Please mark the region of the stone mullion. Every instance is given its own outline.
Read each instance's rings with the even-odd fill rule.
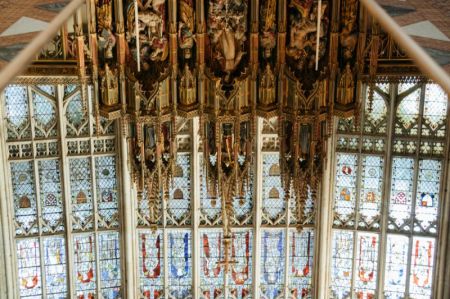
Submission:
[[[384,288],[384,279],[385,275],[384,271],[386,262],[387,238],[387,229],[389,214],[390,190],[390,186],[392,171],[391,172],[392,164],[392,146],[393,136],[395,129],[395,118],[396,96],[396,88],[391,84],[389,95],[387,108],[389,106],[387,118],[386,147],[385,155],[383,156],[384,160],[383,179],[383,187],[381,213],[381,218],[380,225],[381,229],[380,236],[380,241],[378,257],[378,273],[377,278],[378,282],[376,292],[381,299]]]
[[[121,180],[119,182],[122,199],[120,203],[122,219],[121,231],[123,238],[121,238],[122,252],[125,252],[120,256],[122,257],[121,264],[125,274],[122,277],[125,298],[131,299],[139,297],[136,292],[136,280],[135,273],[138,272],[134,269],[139,269],[135,254],[136,250],[136,241],[135,206],[136,198],[131,194],[135,194],[132,189],[128,158],[127,129],[128,122],[123,118],[119,122],[120,127],[118,140],[120,141],[119,153],[120,151],[120,176]]]
[[[192,257],[192,275],[193,281],[192,294],[192,298],[199,298],[200,294],[199,290],[200,284],[200,245],[199,238],[200,200],[200,180],[199,157],[198,151],[199,145],[199,137],[198,133],[199,127],[199,119],[195,117],[192,121],[191,139],[192,137],[191,152],[191,169],[190,177],[192,189],[191,188],[192,218],[192,235],[191,239]]]
[[[262,133],[261,135],[262,127],[262,119],[258,118],[256,121],[256,153],[255,166],[256,170],[254,180],[255,180],[255,184],[254,188],[255,192],[254,199],[254,217],[253,221],[254,225],[253,244],[253,280],[253,293],[255,299],[260,299],[260,283],[261,261],[261,227],[262,205]]]
[[[60,168],[61,170],[61,188],[63,195],[65,218],[65,228],[67,265],[67,272],[68,288],[67,292],[69,298],[75,295],[75,282],[72,269],[74,266],[74,261],[72,231],[72,212],[70,188],[70,172],[67,154],[68,152],[66,138],[66,120],[64,114],[64,107],[68,103],[64,103],[64,86],[58,85],[56,92],[58,114],[58,121],[60,141],[60,152],[59,156],[61,164]]]
[[[4,255],[0,254],[0,258],[3,258],[5,267],[0,268],[0,282],[4,282],[3,286],[5,286],[6,291],[0,293],[0,298],[17,298],[19,295],[19,291],[17,281],[18,274],[17,271],[17,257],[13,250],[16,248],[15,243],[14,213],[13,204],[13,196],[10,174],[10,164],[8,161],[8,145],[6,144],[7,136],[7,127],[5,124],[0,131],[0,155],[2,158],[0,162],[0,168],[4,171],[0,171],[0,201],[1,231],[0,233],[2,245]],[[2,104],[0,106],[2,119],[6,119],[4,107],[5,100],[4,93],[0,91],[0,99]],[[3,263],[3,259],[0,262],[1,266]],[[2,272],[4,268],[5,272]]]

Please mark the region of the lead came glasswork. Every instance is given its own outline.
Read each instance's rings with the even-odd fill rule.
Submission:
[[[67,274],[66,263],[67,263],[65,247],[65,239],[62,237],[56,236],[58,237],[51,237],[43,239],[44,252],[45,272],[45,278],[46,286],[47,298],[52,299],[56,299],[67,298]]]
[[[441,162],[436,160],[419,160],[419,172],[417,186],[414,229],[415,232],[428,232],[433,234],[437,234],[437,227],[438,211],[440,199],[441,167]]]
[[[433,269],[434,261],[435,243],[435,239],[433,238],[414,237],[412,241],[411,271],[410,276],[410,288],[409,292],[412,298],[416,298],[420,299],[425,298],[431,298],[432,292]]]
[[[425,96],[423,117],[422,128],[421,132],[423,136],[444,138],[446,133],[446,129],[447,107],[448,99],[447,95],[444,91],[439,85],[435,84],[427,84],[425,90]]]
[[[122,274],[120,263],[120,247],[119,232],[103,232],[99,234],[99,249],[100,271],[101,291],[103,298],[114,299],[122,298],[120,286],[121,284],[121,272]]]
[[[167,217],[169,224],[190,224],[190,206],[191,198],[190,194],[191,190],[190,176],[191,172],[190,161],[190,154],[186,153],[177,153],[177,159],[176,168],[170,190],[169,201],[167,201],[169,217]]]
[[[92,194],[91,175],[90,158],[75,158],[69,160],[70,170],[70,184],[73,219],[72,228],[75,230],[91,229],[93,226],[93,203]]]
[[[215,299],[220,298],[224,298],[224,291],[223,287],[224,281],[224,272],[221,263],[224,259],[223,238],[223,233],[219,230],[214,232],[202,232],[200,235],[200,246],[201,250],[200,255],[200,291],[201,295],[200,298]]]
[[[261,263],[261,275],[260,279],[261,283],[260,287],[261,291],[261,297],[269,299],[275,299],[280,297],[284,292],[283,283],[284,285],[285,267],[285,231],[278,231],[266,230],[262,232]]]
[[[6,113],[7,127],[8,141],[22,139],[31,138],[31,130],[29,116],[29,108],[28,103],[27,90],[26,86],[16,85],[10,85],[4,90],[5,100],[5,107]]]
[[[363,156],[362,158],[360,190],[359,207],[359,218],[358,227],[380,229],[380,217],[383,187],[383,180],[384,160],[382,157],[374,156]]]
[[[389,205],[389,222],[388,226],[389,230],[409,231],[411,227],[410,219],[413,191],[414,167],[414,159],[408,158],[394,157],[392,161],[391,195]]]
[[[168,244],[169,248],[168,251],[169,290],[170,298],[179,299],[190,298],[192,295],[192,271],[191,232],[187,230],[179,230],[175,231],[168,232]]]
[[[410,84],[399,84],[399,90],[406,90],[402,95],[404,97],[400,103],[397,108],[396,114],[395,133],[396,135],[417,136],[418,132],[419,107],[420,103],[421,89],[414,86]]]
[[[40,197],[43,223],[42,230],[44,232],[50,232],[63,231],[65,226],[63,218],[63,211],[62,194],[60,178],[59,160],[42,160],[38,161],[39,179]]]
[[[297,231],[290,231],[290,245],[291,247],[289,253],[289,293],[292,299],[312,298],[313,296],[311,285],[312,284],[313,266],[314,244],[315,238],[314,231],[310,229],[299,232]]]
[[[338,153],[336,156],[336,165],[335,196],[335,218],[333,224],[336,226],[350,226],[354,225],[355,208],[356,198],[356,191],[358,164],[358,159],[356,154],[348,154]]]
[[[333,233],[332,256],[331,275],[331,292],[332,298],[343,299],[351,295],[351,289],[353,266],[352,268],[353,252],[353,233],[347,231],[335,230]]]
[[[263,154],[263,173],[262,192],[263,204],[262,202],[263,210],[263,224],[269,223],[280,224],[285,222],[284,218],[286,210],[286,204],[284,190],[282,186],[281,181],[279,162],[279,154]]]
[[[40,86],[40,88],[32,88],[32,94],[34,112],[33,110],[33,116],[35,120],[35,137],[40,138],[45,138],[56,137],[57,133],[56,105],[54,97],[54,86],[48,85],[46,86]]]
[[[161,230],[144,232],[138,233],[139,243],[139,266],[140,292],[142,297],[148,299],[156,299],[164,297],[164,264],[163,253],[164,247],[163,234]]]
[[[93,234],[74,236],[73,239],[74,265],[73,272],[75,283],[75,289],[77,298],[82,299],[92,299],[96,297],[97,273],[95,259],[96,261],[95,251],[95,239]]]
[[[404,298],[404,294],[406,285],[407,274],[408,254],[409,238],[405,236],[389,234],[387,236],[386,258],[385,275],[385,288],[384,295],[390,299],[397,299]]]
[[[15,162],[11,163],[11,174],[12,188],[14,200],[14,205],[15,219],[17,224],[16,229],[16,235],[23,235],[34,234],[38,232],[38,227],[37,208],[35,190],[35,181],[33,169],[33,164],[30,160],[29,162]]]
[[[252,293],[252,277],[253,272],[252,255],[253,236],[252,231],[249,230],[245,231],[232,232],[231,255],[231,270],[227,274],[228,276],[229,288],[232,298],[239,299],[249,299],[255,297]]]
[[[96,190],[97,192],[96,196],[99,218],[98,226],[102,228],[109,228],[118,227],[119,225],[117,185],[116,165],[115,156],[102,156],[100,157],[95,157]]]
[[[377,284],[378,254],[379,238],[378,234],[366,233],[357,233],[356,263],[355,284],[355,291],[358,298],[374,298]]]
[[[17,254],[18,278],[19,288],[21,298],[40,298],[42,293],[41,270],[39,239],[21,239],[23,240],[16,240]]]

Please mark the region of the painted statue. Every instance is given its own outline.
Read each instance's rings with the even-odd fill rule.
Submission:
[[[128,10],[127,39],[132,47],[133,56],[136,57],[139,53],[141,66],[144,71],[149,70],[151,66],[151,61],[162,61],[166,60],[169,51],[168,46],[168,42],[166,30],[166,7],[165,0],[137,0],[138,14],[137,29],[136,31],[135,6],[131,3]],[[137,36],[139,39],[139,49],[138,52],[135,48],[137,44],[136,40]]]
[[[262,105],[266,105],[267,106],[272,104],[275,102],[276,90],[276,79],[274,74],[269,64],[267,64],[265,69],[262,75],[260,80],[259,93],[259,101]]]
[[[189,59],[192,55],[192,49],[194,45],[194,34],[195,16],[193,0],[179,0],[180,18],[178,32],[178,39],[180,48],[183,50],[183,54],[186,59]]]
[[[210,0],[208,14],[208,31],[210,42],[213,63],[218,63],[221,70],[227,74],[227,78],[237,68],[243,57],[246,53],[245,48],[247,25],[247,1],[243,0]]]
[[[117,71],[114,69],[110,69],[109,64],[105,64],[105,70],[101,80],[101,100],[104,105],[109,106],[116,106],[119,102],[118,81],[117,76]]]
[[[318,5],[312,0],[292,0],[289,5],[289,26],[290,30],[289,35],[289,40],[286,51],[287,56],[295,60],[297,69],[301,71],[310,70],[314,68],[315,62],[317,38],[317,34],[319,34],[319,59],[324,56],[326,49],[326,36],[328,28],[328,19],[325,13],[327,7],[327,3],[322,3],[320,15],[321,15],[321,21],[319,33],[317,27]]]
[[[262,3],[261,14],[261,27],[260,44],[263,49],[263,54],[264,58],[268,58],[272,56],[272,51],[276,45],[276,12],[277,0],[268,0]]]
[[[179,88],[180,103],[185,106],[189,106],[195,103],[196,101],[196,79],[194,75],[187,64],[185,64],[180,81],[180,90]]]
[[[339,104],[346,105],[353,103],[354,93],[354,86],[355,88],[353,73],[349,64],[347,64],[344,71],[341,75],[338,86],[337,93],[337,101]]]
[[[97,20],[97,30],[99,38],[99,48],[103,51],[103,55],[105,59],[113,59],[113,49],[116,43],[116,39],[112,30],[112,0],[96,0]]]

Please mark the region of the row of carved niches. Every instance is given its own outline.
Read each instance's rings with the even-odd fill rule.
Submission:
[[[361,13],[358,0],[321,1],[313,0],[262,0],[258,2],[249,0],[211,0],[205,1],[183,0],[178,1],[158,0],[128,0],[123,2],[108,0],[93,0],[89,7],[88,27],[83,34],[90,33],[89,37],[84,36],[84,42],[78,43],[92,67],[88,70],[97,76],[98,99],[102,104],[100,108],[108,113],[117,108],[119,103],[124,107],[128,104],[127,89],[138,92],[147,101],[156,94],[161,82],[170,78],[170,98],[176,98],[177,109],[188,114],[198,110],[208,101],[204,96],[208,84],[226,101],[241,93],[250,98],[251,84],[257,83],[256,95],[258,107],[267,118],[278,105],[278,98],[284,98],[279,82],[285,80],[285,75],[299,83],[306,97],[313,93],[319,83],[328,80],[332,82],[323,92],[334,104],[334,110],[350,111],[358,100],[356,89],[360,72],[365,72],[364,63],[372,49],[372,37],[377,36],[372,31],[366,15]],[[385,44],[392,50],[392,46],[385,43],[383,35],[378,48],[382,50]]]

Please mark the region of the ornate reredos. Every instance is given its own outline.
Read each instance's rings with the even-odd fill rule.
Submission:
[[[75,15],[73,28],[65,28],[38,56],[37,60],[28,70],[28,75],[78,75],[83,83],[92,82],[94,86],[95,111],[110,118],[126,115],[176,115],[191,117],[205,112],[213,115],[230,114],[253,114],[268,117],[277,115],[279,111],[292,111],[293,107],[302,107],[302,103],[288,103],[288,94],[301,93],[296,98],[309,97],[321,85],[321,96],[316,98],[314,107],[322,113],[351,114],[357,105],[362,81],[372,81],[376,74],[414,74],[418,71],[403,52],[366,12],[362,10],[358,0],[264,0],[179,0],[127,0],[123,1],[103,0],[92,0]],[[310,109],[299,109],[296,113],[318,114]],[[55,62],[65,62],[54,69]],[[162,92],[158,92],[162,85],[168,87]],[[171,109],[161,109],[160,102]],[[401,67],[396,66],[396,61],[401,62]]]

